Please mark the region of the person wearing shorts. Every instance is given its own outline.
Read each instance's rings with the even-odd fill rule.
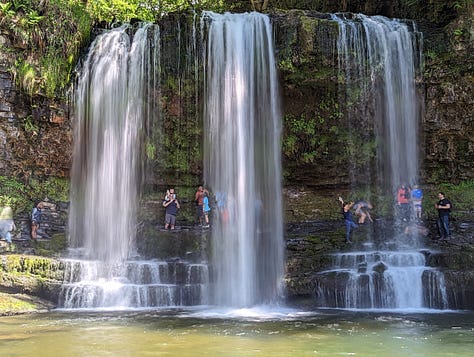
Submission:
[[[177,213],[180,206],[179,202],[173,188],[171,188],[170,190],[169,188],[169,193],[165,198],[163,205],[165,208],[165,225],[165,229],[171,228],[169,229],[173,230],[175,229],[176,219]]]
[[[413,205],[413,209],[415,214],[415,219],[420,220],[421,220],[422,216],[422,207],[423,193],[421,189],[420,189],[416,184],[411,192],[411,201]]]
[[[195,200],[196,212],[197,220],[200,226],[204,225],[203,224],[204,210],[204,195],[209,193],[207,189],[203,188],[203,186],[199,186],[195,194]]]

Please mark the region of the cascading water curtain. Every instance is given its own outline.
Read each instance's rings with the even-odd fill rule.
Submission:
[[[415,80],[419,70],[421,55],[421,33],[417,32],[413,24],[396,19],[390,19],[380,16],[369,17],[359,14],[352,19],[347,19],[341,16],[332,15],[339,25],[338,51],[339,55],[339,68],[345,79],[347,95],[351,104],[365,106],[364,112],[366,116],[374,118],[378,145],[377,150],[379,181],[394,192],[400,184],[414,185],[418,180],[419,160],[418,130],[421,112],[421,102],[417,95]]]
[[[281,119],[277,77],[273,46],[272,29],[268,17],[258,13],[221,15],[205,12],[202,18],[202,30],[207,33],[207,41],[204,46],[205,85],[204,132],[204,160],[205,182],[216,199],[213,219],[212,236],[212,257],[213,285],[212,294],[218,306],[243,307],[276,302],[281,295],[284,263],[281,191],[281,155],[280,151]]]
[[[144,103],[145,83],[148,83],[147,73],[150,60],[148,32],[155,28],[151,25],[145,25],[138,29],[134,35],[132,44],[128,33],[132,30],[129,26],[125,25],[96,37],[81,71],[75,95],[75,121],[73,163],[71,178],[71,204],[69,218],[69,237],[71,247],[82,248],[84,258],[113,263],[125,260],[134,248],[136,212],[140,180],[142,129],[144,117]]]

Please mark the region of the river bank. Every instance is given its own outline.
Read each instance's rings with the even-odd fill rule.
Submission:
[[[7,316],[31,313],[45,312],[50,310],[54,308],[55,304],[47,300],[42,299],[35,296],[25,294],[0,292],[0,316]]]

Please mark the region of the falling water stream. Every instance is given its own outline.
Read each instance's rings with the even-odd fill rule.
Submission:
[[[148,24],[133,30],[127,25],[104,33],[96,38],[83,65],[76,90],[75,141],[71,188],[71,205],[69,222],[71,253],[59,305],[64,308],[133,308],[210,304],[224,307],[243,308],[280,302],[283,293],[284,249],[281,186],[281,118],[277,76],[270,18],[261,14],[219,14],[204,12],[201,19],[204,81],[203,96],[203,138],[204,182],[216,200],[212,230],[212,244],[209,270],[206,262],[189,263],[139,259],[135,249],[136,219],[140,182],[144,174],[141,159],[146,128],[153,125],[151,116],[159,116],[158,98],[150,99],[149,93],[157,93],[162,69],[160,65],[160,31],[159,26]],[[398,20],[357,15],[352,19],[334,15],[340,31],[338,43],[339,69],[345,80],[346,97],[366,104],[375,123],[379,177],[377,183],[393,191],[401,182],[416,183],[419,166],[417,137],[420,111],[415,84],[420,55],[417,30]],[[409,243],[395,235],[381,246],[372,245],[360,250],[334,254],[332,267],[320,274],[317,284],[318,304],[325,307],[362,308],[447,308],[442,275],[435,269],[426,267],[422,244],[416,235]],[[197,63],[200,59],[195,54],[189,59]]]
[[[283,233],[281,191],[281,158],[280,139],[281,121],[277,74],[273,48],[272,29],[268,17],[257,13],[245,14],[224,14],[204,13],[203,24],[208,30],[205,58],[205,64],[204,154],[205,182],[216,193],[218,214],[213,226],[214,299],[217,305],[239,307],[274,302],[280,297],[283,274]]]
[[[401,184],[412,185],[417,183],[419,166],[418,151],[418,127],[420,120],[420,101],[417,96],[415,81],[421,60],[420,36],[413,24],[394,19],[388,19],[380,16],[370,17],[360,14],[348,19],[343,15],[331,16],[339,24],[339,37],[337,45],[339,56],[339,70],[345,78],[345,95],[351,106],[360,105],[366,108],[363,115],[374,119],[377,142],[377,178],[374,183],[393,194]],[[426,266],[426,251],[418,234],[406,235],[401,228],[415,222],[396,220],[402,227],[384,242],[373,242],[350,251],[332,255],[332,267],[326,271],[320,272],[317,285],[318,305],[323,306],[345,308],[421,309],[426,308],[444,309],[448,307],[443,275],[437,269]]]
[[[95,39],[84,64],[78,81],[76,93],[76,115],[74,157],[71,187],[71,205],[69,218],[71,254],[66,263],[65,281],[60,295],[59,306],[63,308],[130,308],[203,304],[205,300],[204,290],[208,281],[207,265],[177,261],[142,260],[137,255],[135,245],[137,204],[141,178],[141,153],[143,149],[145,120],[150,120],[155,113],[150,113],[149,93],[153,93],[159,83],[159,65],[160,44],[159,27],[149,24],[140,26],[131,38],[132,28],[128,25],[106,32]]]
[[[123,26],[98,36],[92,45],[81,72],[76,91],[76,123],[70,218],[70,242],[73,249],[67,268],[59,305],[65,308],[110,308],[197,305],[207,302],[204,291],[209,287],[207,264],[187,264],[140,260],[135,253],[136,216],[144,135],[144,126],[150,126],[146,103],[158,80],[160,44],[159,27],[152,25],[142,25],[134,34],[130,26]],[[281,297],[283,272],[283,231],[281,197],[280,130],[281,124],[276,66],[274,61],[272,31],[268,17],[257,13],[219,15],[205,11],[202,17],[202,29],[207,31],[204,59],[205,64],[204,154],[205,182],[220,200],[220,219],[216,219],[212,230],[213,248],[212,303],[222,306],[244,307],[277,301]]]

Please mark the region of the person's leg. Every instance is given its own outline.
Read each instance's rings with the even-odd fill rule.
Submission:
[[[358,228],[358,225],[353,222],[354,221],[345,220],[346,228],[346,240],[347,242],[351,242],[351,234],[352,228]]]
[[[203,206],[202,205],[198,205],[197,207],[196,205],[196,210],[197,220],[199,225],[202,225]]]
[[[165,214],[165,230],[167,230],[170,224],[170,216],[169,214]]]
[[[177,216],[170,215],[170,220],[171,230],[174,230],[175,229],[176,217]]]
[[[32,222],[31,229],[31,237],[32,239],[36,239],[37,235],[37,231],[38,225],[37,226],[36,222]]]
[[[440,239],[444,239],[445,237],[444,233],[444,229],[442,219],[441,217],[438,217],[437,221],[437,225],[439,237]]]
[[[449,220],[449,216],[446,215],[442,217],[442,228],[444,232],[446,238],[450,237]]]
[[[422,205],[421,203],[417,205],[417,217],[418,219],[422,219]]]
[[[402,204],[402,219],[406,221],[409,219],[409,208],[408,204]]]
[[[351,222],[347,220],[345,221],[346,227],[346,242],[351,242],[350,238],[351,228]]]

